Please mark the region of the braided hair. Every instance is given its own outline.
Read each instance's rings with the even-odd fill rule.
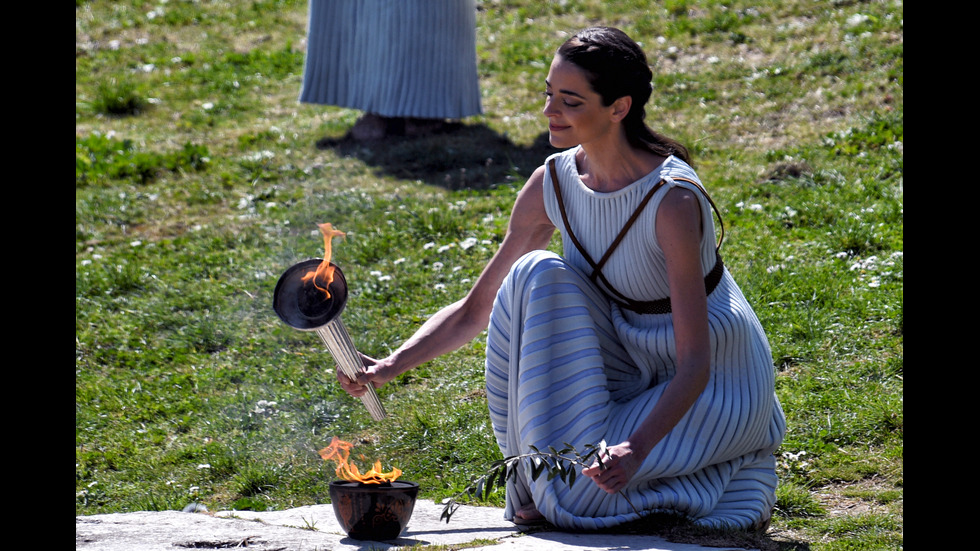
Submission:
[[[603,105],[608,106],[621,97],[628,96],[632,97],[632,107],[623,122],[628,142],[634,147],[647,150],[664,157],[674,155],[691,165],[689,150],[679,142],[653,131],[645,122],[645,106],[652,93],[652,72],[647,63],[646,57],[640,46],[621,30],[610,27],[590,27],[580,31],[566,41],[558,50],[558,55],[583,70],[591,87],[601,98]]]

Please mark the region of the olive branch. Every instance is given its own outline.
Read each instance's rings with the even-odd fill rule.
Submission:
[[[493,462],[483,474],[472,478],[467,487],[453,497],[442,500],[444,507],[440,520],[444,519],[448,523],[451,517],[461,505],[458,501],[465,495],[484,501],[498,488],[505,488],[508,480],[516,480],[520,464],[525,461],[531,463],[531,477],[535,480],[546,473],[549,481],[557,477],[571,487],[576,480],[578,473],[576,466],[584,468],[591,466],[593,461],[597,461],[601,470],[606,468],[602,458],[606,455],[606,442],[602,441],[598,444],[588,444],[584,446],[584,452],[580,452],[573,446],[567,443],[559,450],[549,446],[547,451],[542,451],[532,445],[529,452],[504,458]],[[636,513],[640,513],[623,491],[619,491]]]

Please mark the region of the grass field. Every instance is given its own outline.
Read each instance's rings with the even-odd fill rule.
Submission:
[[[392,417],[376,424],[333,380],[333,361],[315,336],[281,324],[270,306],[276,279],[291,264],[323,254],[317,223],[330,222],[348,235],[334,242],[334,259],[346,275],[352,293],[343,319],[362,352],[383,357],[440,307],[461,297],[500,242],[515,192],[550,151],[541,114],[543,82],[553,52],[568,33],[590,24],[618,25],[643,44],[656,76],[647,118],[657,129],[690,145],[700,175],[726,217],[725,260],[769,333],[789,433],[778,453],[781,487],[769,535],[748,544],[769,549],[858,550],[903,548],[903,7],[901,1],[715,1],[479,1],[477,17],[478,62],[485,115],[469,118],[457,133],[372,146],[339,141],[361,113],[343,108],[299,104],[308,6],[301,0],[76,1],[76,515],[123,511],[180,509],[192,501],[217,509],[281,509],[326,501],[332,469],[315,453],[335,436],[354,442],[362,454],[399,467],[422,486],[422,498],[439,500],[456,495],[500,456],[490,431],[483,386],[482,339],[397,379],[379,392]]]

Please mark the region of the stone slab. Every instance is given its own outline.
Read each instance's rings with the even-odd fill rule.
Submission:
[[[503,519],[503,509],[493,507],[461,506],[448,524],[440,518],[444,506],[429,500],[418,500],[408,526],[398,539],[381,542],[353,540],[343,532],[329,504],[300,507],[283,511],[255,511],[187,512],[173,511],[118,513],[76,517],[76,551],[178,551],[182,549],[247,549],[251,551],[374,551],[431,545],[462,546],[478,551],[584,551],[625,549],[655,551],[718,551],[723,548],[669,542],[657,536],[624,534],[589,534],[534,530],[526,531]]]

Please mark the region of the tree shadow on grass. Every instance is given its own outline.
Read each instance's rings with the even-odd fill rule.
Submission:
[[[348,134],[339,138],[323,138],[316,143],[317,149],[331,149],[343,156],[358,158],[373,169],[378,175],[418,181],[452,190],[485,190],[501,184],[516,182],[520,186],[537,167],[541,166],[548,155],[559,150],[550,145],[547,132],[540,134],[530,146],[518,145],[484,125],[453,124],[443,132],[419,137],[391,137],[370,141],[356,141]]]

